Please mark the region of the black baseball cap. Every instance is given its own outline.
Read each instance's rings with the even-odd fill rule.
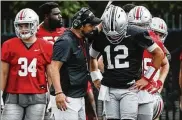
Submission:
[[[90,8],[86,8],[84,7],[74,15],[73,20],[75,19],[79,19],[82,23],[83,24],[85,24],[89,23],[93,25],[97,25],[97,24],[101,23],[102,20],[100,18],[96,17],[95,16],[91,10],[88,9]],[[85,11],[84,13],[82,12]]]

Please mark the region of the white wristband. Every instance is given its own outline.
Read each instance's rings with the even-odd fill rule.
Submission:
[[[1,89],[1,94],[0,92],[1,96],[3,95],[3,91]]]
[[[93,71],[90,73],[92,80],[93,81],[98,80],[102,80],[103,77],[100,71],[101,70],[96,70],[98,71]]]

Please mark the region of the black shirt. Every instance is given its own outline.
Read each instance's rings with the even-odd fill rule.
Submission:
[[[88,69],[87,68],[87,61],[85,53],[87,53],[85,48],[86,48],[85,44],[83,42],[83,40],[80,40],[71,30],[66,30],[62,36],[58,38],[58,39],[55,43],[53,49],[53,60],[60,61],[64,63],[60,70],[61,84],[63,91],[65,94],[67,96],[75,98],[81,97],[85,96],[87,87],[87,83],[90,78]],[[81,44],[81,41],[82,41],[83,44]]]
[[[149,36],[149,35],[148,31],[139,27],[135,26],[128,26],[127,33],[126,37],[118,44],[113,44],[108,41],[104,33],[100,33],[99,35],[95,36],[94,41],[92,44],[92,48],[96,51],[101,53],[103,57],[104,67],[104,71],[103,75],[102,84],[108,86],[108,87],[119,88],[127,88],[131,85],[127,84],[133,81],[133,80],[137,80],[140,78],[141,74],[142,58],[144,49],[149,47],[149,46],[153,45],[153,41]]]

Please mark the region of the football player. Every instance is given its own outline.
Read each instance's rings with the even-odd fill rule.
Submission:
[[[38,36],[36,37],[42,38],[47,41],[49,41],[53,44],[57,39],[60,35],[62,35],[65,30],[65,28],[63,26],[63,22],[61,14],[61,12],[57,3],[53,2],[47,2],[45,3],[39,7],[40,11],[40,17],[44,18],[43,19],[43,21],[40,25],[38,31],[36,35]]]
[[[2,67],[1,78],[1,90],[6,92],[8,94],[6,98],[5,105],[2,114],[2,120],[43,120],[47,101],[46,102],[47,96],[46,97],[47,87],[47,80],[45,79],[50,79],[50,65],[52,54],[53,45],[49,42],[43,40],[36,37],[36,34],[39,23],[39,17],[32,9],[26,8],[18,12],[15,18],[14,24],[15,30],[17,37],[10,39],[3,43],[2,48],[2,52],[1,63]]]
[[[138,103],[137,90],[131,89],[134,87],[138,88],[139,90],[145,87],[150,81],[153,77],[160,66],[161,62],[160,61],[164,58],[164,54],[157,44],[153,42],[152,38],[149,37],[148,31],[140,27],[134,26],[135,25],[128,26],[128,22],[126,13],[123,9],[117,6],[111,5],[106,11],[103,16],[102,22],[103,32],[95,36],[95,38],[91,46],[90,52],[91,60],[91,76],[95,86],[99,89],[100,87],[99,99],[104,101],[104,110],[106,114],[106,119],[137,120],[138,107]],[[142,78],[141,73],[142,58],[144,49],[147,49],[153,56],[153,63],[148,71]],[[100,52],[103,57],[104,67],[103,79],[100,81],[101,78],[98,69],[97,57]]]
[[[164,82],[169,70],[169,65],[167,57],[164,57],[163,61],[162,59],[161,70],[161,71],[158,70],[156,74],[153,78],[153,79],[143,90],[138,93],[139,101],[139,107],[138,116],[138,120],[151,120],[159,116],[159,113],[161,113],[163,108],[163,102],[161,96],[160,97],[158,93],[155,92],[159,92],[157,91],[162,88]],[[164,35],[167,34],[167,27],[164,21],[159,21],[154,18],[152,20],[152,16],[148,10],[148,9],[143,6],[137,6],[131,10],[128,15],[128,18],[129,24],[133,24],[148,29],[150,26],[151,30],[149,32],[150,37],[154,39],[152,40],[165,52],[164,46],[161,40],[161,38],[163,38],[161,31],[163,31]],[[153,58],[152,54],[145,50],[143,56],[143,65],[142,63],[143,76],[150,68],[150,64],[152,64],[152,58]],[[160,106],[160,109],[157,109],[153,107],[153,101],[155,101],[154,104]],[[155,95],[149,94],[150,93],[156,93]],[[156,114],[154,115],[153,116],[153,111]]]

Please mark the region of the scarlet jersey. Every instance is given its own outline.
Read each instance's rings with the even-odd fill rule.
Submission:
[[[148,69],[149,65],[152,61],[152,57],[151,53],[150,53],[146,50],[144,50],[143,56],[143,60],[142,64],[143,62],[142,66],[143,70],[142,68],[143,72],[142,71],[143,75]],[[157,37],[153,31],[149,31],[150,36],[153,40],[163,51],[165,54],[165,50],[164,45],[161,40]],[[160,73],[159,69],[158,71],[154,77],[155,80],[157,80],[159,76],[159,71]]]
[[[18,94],[25,93],[33,93],[31,94],[39,93],[43,93],[47,92],[47,85],[45,73],[46,71],[46,65],[48,65],[51,61],[53,46],[52,44],[48,42],[41,39],[36,39],[38,40],[29,47],[31,48],[27,48],[25,44],[18,38],[12,38],[3,43],[2,50],[2,56],[1,60],[6,62],[9,63],[9,72],[6,89],[4,90],[8,93],[20,93]]]
[[[50,32],[44,29],[42,24],[41,26],[40,24],[40,26],[36,35],[38,38],[42,38],[47,41],[51,42],[53,45],[54,43],[60,35],[62,35],[66,29],[63,27],[55,29],[57,30],[53,32]]]

